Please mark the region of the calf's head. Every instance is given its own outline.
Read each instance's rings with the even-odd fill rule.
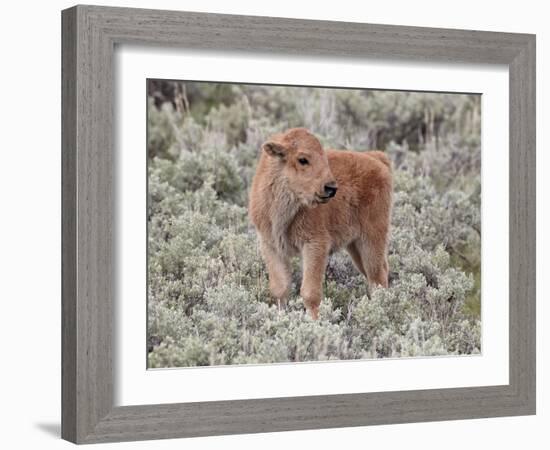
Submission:
[[[261,146],[263,150],[270,157],[277,171],[276,183],[281,183],[304,205],[311,206],[321,203],[326,203],[337,194],[337,185],[329,166],[327,156],[318,139],[305,128],[295,128],[273,136]]]

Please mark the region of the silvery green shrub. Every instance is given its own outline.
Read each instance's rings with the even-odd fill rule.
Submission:
[[[150,100],[148,119],[148,359],[150,367],[243,364],[471,354],[481,352],[480,291],[480,117],[478,96],[441,94],[187,83],[178,91],[189,94],[183,110],[176,110],[169,101],[157,106]],[[270,299],[265,267],[258,250],[256,235],[247,218],[247,195],[262,142],[271,134],[293,126],[306,126],[316,133],[325,146],[363,150],[376,147],[387,152],[394,165],[395,187],[390,248],[390,288],[369,290],[345,253],[339,252],[329,256],[319,320],[314,322],[306,315],[299,295],[300,261],[293,260],[293,291],[288,305],[277,305]]]

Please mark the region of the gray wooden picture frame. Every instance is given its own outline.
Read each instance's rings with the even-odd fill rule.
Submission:
[[[259,17],[87,6],[76,6],[62,12],[62,438],[77,443],[87,443],[279,431],[535,414],[535,35]],[[332,58],[378,58],[508,65],[509,71],[510,262],[509,295],[509,384],[496,386],[225,401],[128,406],[114,406],[113,398],[114,230],[113,55],[116,44],[135,44],[286,55],[313,55]]]

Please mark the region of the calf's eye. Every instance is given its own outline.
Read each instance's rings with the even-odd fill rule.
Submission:
[[[309,164],[309,161],[305,158],[299,158],[298,161],[300,164],[304,166]]]

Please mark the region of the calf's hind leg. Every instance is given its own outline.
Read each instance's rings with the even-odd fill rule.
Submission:
[[[358,249],[356,242],[353,242],[347,246],[346,249],[351,258],[353,263],[357,270],[361,273],[367,278],[367,274],[365,268],[364,268],[362,259],[360,251]]]
[[[391,185],[386,189],[382,189],[380,193],[367,208],[365,220],[363,224],[363,232],[361,238],[356,241],[356,246],[361,256],[362,263],[370,286],[377,286],[388,287],[388,281],[389,267],[387,259],[392,199],[391,198]]]
[[[387,259],[387,238],[385,232],[383,235],[369,236],[360,241],[357,241],[356,245],[357,249],[361,256],[362,263],[370,286],[377,286],[388,287],[388,279],[389,267]]]

